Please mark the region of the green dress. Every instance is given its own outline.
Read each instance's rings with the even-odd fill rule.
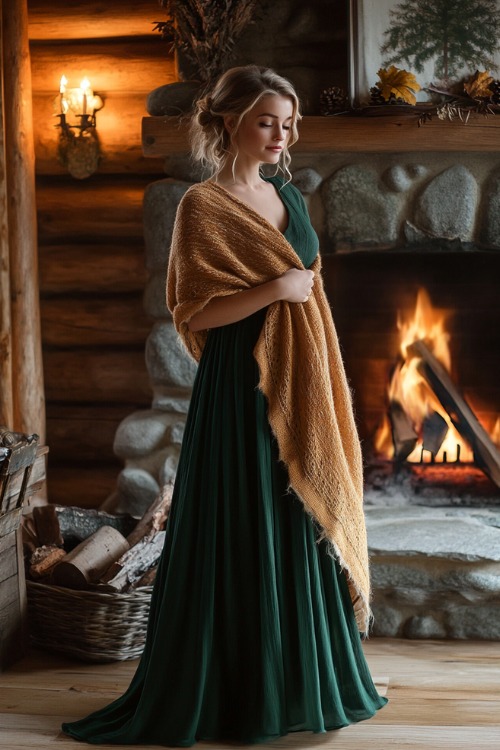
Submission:
[[[265,397],[258,388],[258,369],[252,353],[265,317],[264,309],[239,322],[211,330],[196,375],[167,528],[166,541],[153,592],[146,645],[136,673],[126,693],[112,704],[81,720],[63,725],[64,732],[89,743],[138,744],[189,746],[202,739],[254,743],[265,742],[294,731],[326,732],[369,718],[387,702],[376,692],[364,657],[344,574],[323,543],[317,543],[317,528],[294,493],[288,490],[288,479],[267,420]],[[299,190],[288,184],[280,192],[290,219],[285,235],[308,268],[318,252],[318,241]],[[278,178],[269,178],[277,189],[281,186]]]

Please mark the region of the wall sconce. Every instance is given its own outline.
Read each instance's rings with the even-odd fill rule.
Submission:
[[[96,128],[96,112],[104,106],[103,101],[100,96],[95,95],[87,78],[83,79],[79,88],[67,88],[68,81],[63,74],[60,81],[59,95],[54,101],[54,107],[59,120],[60,127],[58,153],[59,159],[73,177],[80,179],[87,178],[96,171],[101,154],[99,141]]]

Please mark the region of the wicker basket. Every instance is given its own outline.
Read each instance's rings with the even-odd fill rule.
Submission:
[[[145,641],[152,589],[152,585],[126,593],[103,593],[95,591],[82,591],[27,581],[28,607],[31,642],[36,645],[90,662],[109,662],[136,658],[141,655]]]

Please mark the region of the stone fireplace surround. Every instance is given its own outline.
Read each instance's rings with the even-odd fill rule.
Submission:
[[[434,257],[434,253],[481,255],[491,261],[491,274],[500,264],[500,155],[485,152],[413,151],[377,153],[315,150],[296,153],[293,162],[294,182],[306,198],[321,244],[327,270],[329,258],[358,253],[360,260],[368,251],[384,262],[401,253]],[[367,488],[366,509],[373,586],[374,634],[420,638],[480,638],[500,640],[500,490],[484,504],[467,497],[464,491],[434,499],[430,505],[393,485],[390,490]],[[165,278],[171,234],[177,205],[188,186],[202,177],[182,151],[171,153],[165,161],[166,178],[149,185],[144,196],[144,226],[148,279],[143,302],[154,323],[146,344],[146,363],[153,390],[152,408],[129,415],[117,429],[114,450],[126,464],[118,479],[118,510],[141,514],[163,483],[174,479],[195,367],[182,349],[165,305]],[[338,279],[330,285],[325,277],[327,290],[334,290]]]

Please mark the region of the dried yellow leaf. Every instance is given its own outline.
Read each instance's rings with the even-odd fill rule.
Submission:
[[[388,69],[380,68],[377,74],[380,80],[377,84],[383,98],[388,102],[392,94],[397,97],[403,99],[406,103],[416,105],[416,94],[421,88],[416,79],[414,74],[405,70],[396,67],[392,65]]]
[[[489,87],[494,80],[494,77],[489,72],[483,71],[476,71],[476,72],[467,83],[464,84],[464,89],[470,97],[474,99],[487,98],[491,96],[493,92]]]

